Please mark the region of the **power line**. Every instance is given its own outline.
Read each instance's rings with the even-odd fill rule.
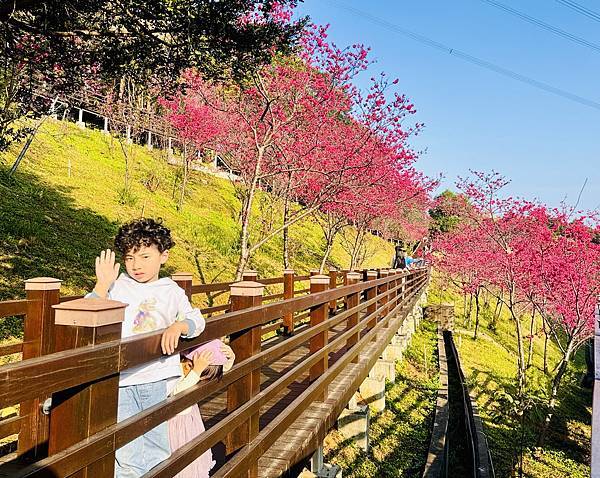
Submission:
[[[332,0],[326,0],[331,4],[337,7],[345,10],[371,22],[379,25],[393,32],[407,37],[426,45],[462,59],[478,66],[545,91],[572,101],[595,109],[600,110],[600,103],[581,96],[534,79],[461,51],[416,33],[403,29],[396,25],[366,12],[340,3]]]
[[[544,22],[536,18],[521,12],[501,3],[491,0],[480,0],[483,2],[500,9],[521,19],[548,31],[571,41],[587,47],[599,52],[600,52],[600,45],[586,40],[559,28]],[[564,0],[565,4],[569,0]]]
[[[555,0],[559,3],[587,17],[593,20],[600,22],[600,14],[593,11],[582,5],[570,0]]]

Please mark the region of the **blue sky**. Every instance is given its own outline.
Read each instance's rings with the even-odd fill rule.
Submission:
[[[510,70],[594,101],[600,102],[600,52],[564,39],[513,16],[481,0],[362,1],[358,0],[305,0],[298,8],[300,15],[309,15],[315,23],[330,24],[329,38],[339,46],[362,43],[372,48],[372,58],[376,60],[369,74],[358,80],[359,86],[366,87],[369,76],[380,71],[399,79],[399,90],[411,98],[418,110],[416,120],[426,123],[423,134],[411,142],[417,150],[426,150],[417,166],[429,175],[444,174],[443,187],[453,187],[456,177],[467,175],[469,170],[487,171],[496,170],[511,180],[507,193],[557,206],[566,197],[567,203],[574,204],[586,177],[588,181],[578,207],[589,209],[600,208],[600,110],[582,105],[481,68],[456,57],[409,39],[343,7],[361,10],[395,25]],[[588,41],[600,44],[600,24],[562,5],[556,0],[495,0]],[[580,4],[600,13],[600,5],[590,0],[575,0]]]

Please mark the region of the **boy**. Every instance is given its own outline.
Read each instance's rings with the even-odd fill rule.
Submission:
[[[97,282],[92,293],[88,294],[88,298],[99,297],[117,300],[128,304],[122,326],[122,337],[164,329],[161,339],[161,350],[166,356],[152,362],[125,370],[120,375],[117,421],[122,421],[146,409],[167,398],[168,382],[174,383],[181,374],[179,354],[173,355],[180,337],[196,337],[204,330],[205,322],[199,310],[192,307],[184,291],[170,278],[159,278],[160,267],[168,260],[169,251],[174,245],[169,229],[153,219],[141,219],[122,226],[115,237],[115,247],[123,256],[126,272],[119,275],[120,264],[115,263],[115,253],[110,250],[102,251],[96,259]],[[170,456],[167,421],[117,450],[114,475],[118,478],[130,478],[142,476],[159,463]]]

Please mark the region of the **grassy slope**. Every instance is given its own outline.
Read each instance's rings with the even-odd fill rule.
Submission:
[[[507,418],[506,392],[514,390],[514,379],[516,371],[516,341],[513,324],[505,316],[498,324],[496,331],[489,330],[486,316],[482,321],[478,341],[473,341],[473,328],[467,328],[462,313],[462,299],[434,288],[429,300],[434,303],[455,301],[458,321],[455,327],[455,336],[463,368],[468,380],[470,389],[476,396],[491,450],[497,478],[519,476],[514,462],[521,440],[521,428]],[[523,476],[533,478],[583,478],[590,475],[589,461],[591,428],[591,392],[578,386],[578,381],[585,368],[583,354],[579,353],[567,376],[563,380],[563,387],[557,412],[551,424],[551,432],[543,449],[535,449],[538,426],[543,414],[543,408],[549,388],[549,377],[543,373],[543,338],[538,336],[534,341],[533,363],[527,374],[528,386],[532,400],[532,407],[528,412],[523,434],[524,455]],[[554,345],[549,345],[548,356],[550,370],[558,362],[558,351]]]
[[[198,282],[200,266],[207,282],[232,280],[237,252],[238,225],[236,220],[239,204],[230,181],[195,172],[188,190],[188,196],[182,210],[177,213],[172,195],[176,169],[164,162],[164,152],[148,150],[137,145],[131,148],[130,162],[132,199],[124,205],[119,203],[119,195],[124,183],[124,157],[118,142],[98,131],[82,130],[70,123],[54,121],[47,123],[33,143],[14,180],[10,181],[0,172],[0,300],[23,296],[23,279],[38,276],[51,276],[63,279],[63,292],[69,294],[84,291],[93,284],[93,262],[98,250],[109,246],[119,224],[143,214],[148,217],[162,217],[173,232],[177,243],[164,272],[187,271],[193,272]],[[300,273],[318,266],[323,248],[320,227],[310,219],[291,228],[292,266]],[[281,275],[281,238],[276,238],[264,246],[250,264],[263,277]],[[385,266],[393,251],[391,244],[375,237],[368,237],[373,255],[364,266]],[[347,267],[349,259],[340,244],[336,242],[331,259],[338,267]],[[13,163],[19,148],[15,147],[4,156],[0,155],[0,165],[4,168]],[[142,184],[143,180],[154,176],[160,180],[158,190],[151,192]],[[268,216],[258,205],[253,212],[256,223]]]
[[[371,449],[367,455],[349,440],[345,440],[341,434],[334,430],[325,439],[325,449],[327,461],[337,464],[343,469],[343,476],[353,478],[390,478],[394,477],[413,478],[420,478],[426,461],[429,444],[429,438],[438,386],[437,361],[437,340],[436,325],[424,320],[419,331],[414,335],[402,361],[396,364],[396,380],[394,384],[388,383],[386,389],[386,410],[372,417],[370,431]]]

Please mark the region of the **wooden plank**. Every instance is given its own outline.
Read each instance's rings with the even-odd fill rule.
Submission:
[[[197,284],[192,286],[192,294],[206,293],[210,292],[229,291],[229,288],[232,282],[221,282],[223,283],[201,284]]]
[[[211,314],[215,312],[226,311],[231,308],[229,303],[226,304],[224,304],[216,306],[209,307],[201,309],[200,309],[203,314]]]
[[[0,438],[5,438],[12,435],[19,433],[21,429],[21,425],[23,421],[27,417],[16,416],[0,421]]]
[[[279,299],[284,298],[284,294],[282,293],[277,293],[279,294],[274,294],[266,296],[263,297],[263,301],[266,301]]]
[[[23,342],[19,342],[19,343],[4,345],[5,346],[0,346],[0,356],[4,356],[22,352],[23,348]]]
[[[257,279],[257,283],[258,282],[262,284],[265,285],[282,284],[284,281],[283,277],[273,277],[275,278]]]
[[[70,296],[62,296],[59,298],[59,302],[62,303],[74,300],[80,299],[84,297],[83,295],[72,295]]]
[[[0,302],[0,318],[8,317],[13,316],[19,316],[26,315],[29,301],[25,299],[20,300],[16,300],[6,301]]]

